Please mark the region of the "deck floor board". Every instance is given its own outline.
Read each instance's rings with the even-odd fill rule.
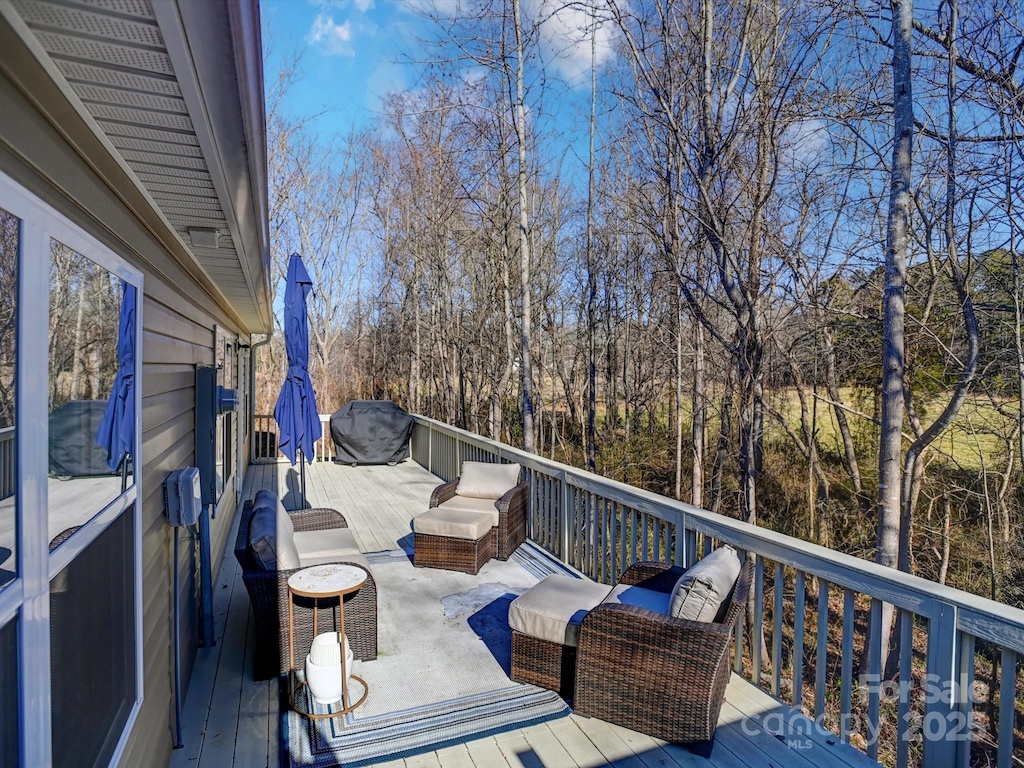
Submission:
[[[712,758],[698,757],[684,748],[595,719],[573,716],[471,741],[430,753],[378,765],[396,768],[493,768],[503,766],[592,768],[609,764],[626,768],[763,768],[769,764],[783,768],[824,765],[839,768],[865,768],[876,763],[837,740],[809,740],[801,733],[788,742],[765,725],[767,713],[784,712],[789,716],[770,720],[793,727],[794,715],[787,707],[737,676],[732,676]],[[234,532],[229,537],[215,593],[217,646],[200,649],[184,708],[183,749],[173,751],[170,768],[279,767],[279,702],[275,683],[252,680],[253,623],[244,586],[233,554]],[[365,553],[411,546],[411,518],[425,509],[438,479],[411,460],[395,466],[359,467],[322,463],[307,466],[306,489],[309,505],[341,509]],[[290,509],[299,506],[299,469],[284,463],[252,464],[243,483],[242,499],[251,498],[257,489],[266,488],[278,494]]]

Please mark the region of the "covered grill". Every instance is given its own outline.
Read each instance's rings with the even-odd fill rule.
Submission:
[[[350,401],[331,416],[330,423],[331,434],[336,450],[336,460],[341,463],[355,464],[394,464],[407,458],[409,454],[409,444],[414,424],[413,417],[390,400],[375,401]]]

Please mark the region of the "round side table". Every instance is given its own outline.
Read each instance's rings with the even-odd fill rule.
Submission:
[[[348,676],[346,666],[344,609],[344,597],[361,589],[368,575],[361,567],[340,563],[334,563],[309,567],[294,573],[288,580],[289,602],[289,616],[290,704],[293,710],[310,719],[327,719],[348,713],[364,703],[368,694],[368,686],[363,678],[352,675],[363,687],[363,693],[357,702],[350,703],[348,691]],[[338,635],[341,648],[342,708],[335,712],[319,714],[305,711],[296,707],[296,690],[307,684],[304,680],[299,686],[295,686],[294,611],[294,596],[314,599],[313,616],[313,630],[314,638],[318,633],[318,603],[320,599],[336,598],[338,602]]]

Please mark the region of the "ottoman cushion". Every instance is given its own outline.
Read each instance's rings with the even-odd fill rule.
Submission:
[[[437,507],[447,510],[456,510],[464,512],[478,513],[482,512],[490,515],[492,528],[499,525],[499,515],[496,499],[486,499],[467,497],[457,495],[441,504]]]
[[[488,534],[492,527],[492,515],[487,512],[471,512],[439,506],[431,509],[413,519],[414,533],[476,541]]]
[[[568,646],[576,646],[580,624],[585,615],[608,595],[610,590],[608,586],[562,574],[552,574],[513,601],[509,608],[509,624],[511,628],[532,637]]]

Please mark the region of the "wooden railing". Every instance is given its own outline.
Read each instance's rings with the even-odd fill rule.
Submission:
[[[278,427],[273,415],[254,415],[251,435],[251,462],[256,463],[275,462],[284,458],[278,450]],[[322,430],[322,436],[314,445],[314,461],[326,461],[334,458],[334,446],[330,436],[329,421],[331,414],[319,414]]]
[[[17,486],[15,456],[15,427],[0,428],[0,500],[11,497],[16,491]]]
[[[1024,611],[724,516],[564,465],[417,415],[411,450],[413,459],[446,481],[458,475],[463,460],[514,462],[521,464],[530,485],[529,537],[597,582],[612,583],[629,564],[644,558],[688,566],[718,543],[727,543],[756,557],[753,622],[765,631],[750,633],[750,647],[735,643],[735,672],[814,717],[817,726],[807,738],[828,740],[827,726],[840,738],[861,747],[871,757],[904,767],[915,763],[932,768],[968,767],[973,759],[1009,768],[1016,763],[1014,726],[1022,711],[1017,702],[1017,664],[1024,651]],[[900,661],[897,679],[882,683],[881,625],[884,603],[896,606]],[[973,692],[976,672],[989,680],[986,707],[975,707]],[[861,674],[854,678],[855,661]]]

